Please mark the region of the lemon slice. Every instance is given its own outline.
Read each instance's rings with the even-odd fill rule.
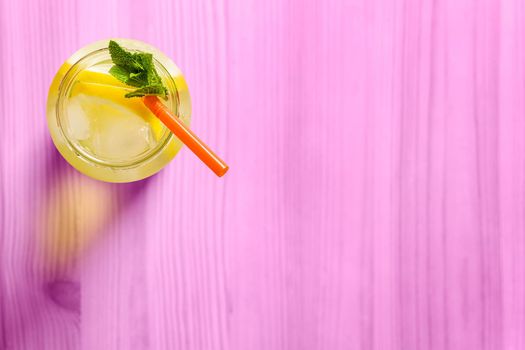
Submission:
[[[78,73],[75,78],[76,82],[88,83],[92,83],[110,86],[115,87],[128,88],[130,87],[118,80],[114,77],[107,73],[108,72],[103,69],[108,67],[101,68],[94,66],[87,69],[83,70]]]
[[[133,90],[121,83],[113,77],[107,74],[87,70],[79,73],[79,78],[72,87],[69,98],[73,100],[76,96],[81,95],[99,98],[86,103],[104,103],[112,102],[115,105],[117,105],[142,118],[150,127],[154,137],[155,141],[159,141],[163,135],[166,127],[149,111],[139,98],[125,98],[124,95],[128,92]],[[110,118],[111,114],[105,113]]]

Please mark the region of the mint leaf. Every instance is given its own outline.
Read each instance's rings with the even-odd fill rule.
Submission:
[[[138,71],[143,70],[143,68],[138,61],[134,58],[132,53],[128,52],[122,48],[119,44],[112,40],[110,40],[108,48],[113,62],[116,65],[121,66],[126,69],[132,71]]]
[[[152,85],[153,84],[160,84],[161,82],[160,78],[157,73],[154,67],[152,55],[148,53],[144,53],[140,55],[140,60],[142,65],[146,71],[150,72],[150,74],[148,74],[148,84]]]
[[[127,93],[125,96],[126,98],[137,97],[141,97],[147,95],[155,95],[164,97],[167,93],[167,91],[165,87],[160,85],[148,85],[131,92]]]
[[[148,76],[147,72],[142,71],[144,72],[136,73],[131,73],[126,83],[129,85],[136,87],[142,87],[146,85],[148,85]]]
[[[113,65],[109,71],[109,72],[112,76],[116,78],[120,81],[124,83],[126,83],[130,77],[130,73],[121,66]]]
[[[128,85],[139,88],[138,89],[125,95],[126,98],[139,97],[147,95],[156,95],[167,99],[167,89],[163,84],[161,79],[155,68],[153,61],[153,54],[142,52],[132,53],[127,51],[114,41],[110,40],[108,47],[112,60],[114,64],[109,71],[112,76]]]

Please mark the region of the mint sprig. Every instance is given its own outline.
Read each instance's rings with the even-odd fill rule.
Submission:
[[[138,88],[135,90],[124,95],[126,98],[137,97],[141,97],[147,95],[156,95],[167,99],[167,89],[163,84],[161,79],[154,66],[152,54],[143,52],[131,53],[120,46],[117,42],[110,40],[108,46],[111,57],[114,64],[109,71],[111,75],[120,81],[126,84]]]

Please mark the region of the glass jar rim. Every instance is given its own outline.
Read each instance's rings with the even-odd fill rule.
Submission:
[[[76,60],[65,73],[61,79],[59,84],[56,105],[56,121],[60,132],[70,148],[80,157],[87,162],[99,166],[122,169],[127,169],[136,167],[148,162],[151,159],[162,153],[174,136],[165,126],[162,136],[155,147],[132,159],[120,162],[101,159],[92,154],[76,143],[64,129],[62,120],[66,112],[65,109],[69,93],[78,74],[92,66],[97,64],[110,58],[108,47],[99,47],[88,51]],[[168,69],[154,56],[153,60],[155,65],[166,84],[171,103],[169,106],[176,114],[179,108],[180,100],[177,87]],[[128,48],[125,43],[122,46],[131,51],[143,51],[132,47]]]

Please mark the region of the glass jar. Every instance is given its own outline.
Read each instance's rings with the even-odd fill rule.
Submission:
[[[109,138],[105,127],[104,151],[96,151],[94,146],[89,147],[79,140],[78,133],[71,126],[79,116],[73,104],[78,102],[72,96],[72,92],[80,77],[86,76],[86,71],[93,76],[114,79],[115,83],[123,85],[106,73],[112,64],[108,48],[108,40],[103,40],[88,45],[75,52],[60,68],[53,80],[49,90],[47,104],[47,122],[54,144],[63,157],[75,168],[82,173],[96,179],[109,182],[130,182],[140,180],[156,173],[169,163],[182,147],[182,143],[163,125],[154,118],[157,125],[155,136],[148,138],[147,149],[134,152],[135,144],[130,144],[130,152],[124,156],[115,156],[111,151],[112,139],[120,140],[124,135],[120,133],[135,132],[132,125],[125,128],[112,128]],[[121,46],[130,51],[152,53],[155,67],[168,91],[168,97],[165,103],[187,126],[190,122],[191,104],[187,85],[179,68],[165,55],[156,48],[137,40],[115,39]],[[92,102],[101,101],[102,106],[105,91],[103,91],[100,101],[93,97],[90,103],[93,115],[89,118],[96,118],[97,103]],[[109,87],[102,80],[99,85],[107,91]],[[88,131],[90,138],[95,139],[97,135],[92,135],[94,131]],[[84,116],[80,123],[90,123]],[[90,83],[92,87],[98,85],[96,81]],[[133,103],[137,104],[138,98],[133,98]],[[89,125],[83,127],[89,130]],[[118,103],[114,108],[119,108]],[[126,91],[122,90],[122,96]],[[133,137],[133,133],[127,136]]]

